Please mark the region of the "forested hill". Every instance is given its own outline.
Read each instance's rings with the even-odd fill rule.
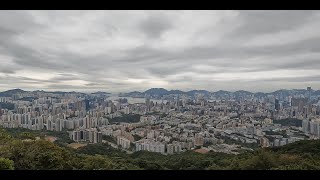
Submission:
[[[25,133],[22,135],[13,135],[8,131],[0,128],[0,169],[68,169],[72,170],[81,169],[91,170],[98,169],[108,170],[117,169],[184,169],[188,170],[193,169],[204,169],[208,170],[227,169],[241,170],[242,169],[275,169],[279,170],[290,169],[320,169],[320,140],[306,141],[300,141],[281,147],[260,149],[253,152],[248,152],[237,155],[210,152],[206,154],[202,154],[190,151],[175,155],[164,155],[148,152],[136,152],[129,155],[104,144],[89,145],[76,150],[59,144],[60,145],[44,140],[34,140],[32,134]],[[32,138],[29,140],[25,139]]]

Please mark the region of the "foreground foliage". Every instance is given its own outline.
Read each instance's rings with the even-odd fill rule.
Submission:
[[[88,170],[141,169],[145,169],[149,170],[156,169],[181,169],[192,170],[190,169],[225,170],[231,169],[236,170],[266,170],[270,169],[281,170],[306,169],[320,169],[320,140],[306,141],[301,141],[281,147],[259,149],[252,152],[247,152],[237,155],[232,155],[221,153],[210,152],[206,154],[202,154],[191,151],[173,155],[165,155],[142,151],[136,152],[130,155],[113,148],[105,144],[98,144],[90,145],[77,149],[73,149],[41,139],[35,141],[34,136],[31,132],[20,132],[13,135],[5,130],[0,128],[0,169],[13,169],[28,170],[32,169],[36,170],[47,169],[64,169],[69,170],[84,169]]]

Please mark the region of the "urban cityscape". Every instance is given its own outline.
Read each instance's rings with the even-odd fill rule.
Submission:
[[[47,11],[25,10],[5,11],[0,12],[0,170],[276,170],[320,170],[320,52],[319,45],[320,11],[298,11],[275,10],[265,11],[233,10],[215,11],[177,10],[130,11],[120,10],[98,11]]]
[[[242,149],[251,151],[259,147],[276,147],[302,140],[320,139],[320,91],[315,91],[310,86],[305,89],[287,90],[281,90],[270,93],[253,93],[246,91],[229,92],[225,91],[209,92],[204,90],[184,92],[180,91],[168,91],[162,88],[149,89],[143,93],[145,102],[132,103],[128,102],[131,93],[122,94],[110,101],[111,94],[100,92],[88,94],[73,92],[52,92],[36,91],[30,92],[17,89],[7,91],[2,93],[0,99],[0,126],[4,128],[23,128],[31,130],[67,131],[71,140],[79,144],[102,143],[109,143],[117,148],[124,149],[129,153],[143,150],[165,154],[172,154],[192,150],[205,153],[210,151],[237,154]],[[115,140],[113,141],[104,140],[103,135]],[[139,98],[134,95],[132,99]],[[128,95],[129,97],[122,97],[124,95]]]

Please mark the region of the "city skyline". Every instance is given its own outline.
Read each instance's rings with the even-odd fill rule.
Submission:
[[[212,92],[220,90],[232,91],[243,90],[254,92],[270,92],[282,89],[304,89],[309,86],[315,89],[320,89],[320,74],[318,70],[320,66],[318,42],[320,36],[317,30],[320,26],[320,11],[0,11],[0,91],[18,88],[26,90],[69,91],[89,92],[104,91],[113,93],[137,91],[144,91],[151,88],[164,88],[170,90],[177,89],[185,91],[196,89],[203,89]]]

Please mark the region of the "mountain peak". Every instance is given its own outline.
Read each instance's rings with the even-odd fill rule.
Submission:
[[[169,91],[163,88],[152,88],[148,90],[147,89],[144,93],[146,94],[153,95],[160,95],[161,96],[167,94]]]
[[[5,91],[4,93],[20,93],[27,92],[21,89],[17,88],[15,89],[13,89]]]

